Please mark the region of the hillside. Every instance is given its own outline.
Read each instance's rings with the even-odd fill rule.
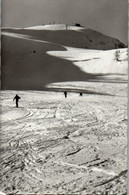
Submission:
[[[44,25],[25,29],[2,29],[2,64],[1,68],[2,80],[2,87],[0,99],[1,115],[0,123],[1,125],[1,159],[0,163],[1,169],[1,185],[0,194],[87,194],[116,194],[125,195],[127,190],[127,115],[128,63],[128,48],[113,48],[120,46],[121,43],[117,40],[80,26],[52,25]],[[21,97],[16,108],[16,103],[13,99],[17,93]],[[64,91],[67,91],[67,99],[64,95]],[[83,46],[87,44],[88,48]]]
[[[89,49],[106,50],[119,48],[123,48],[126,46],[125,45],[115,38],[109,37],[99,32],[95,31],[91,29],[87,29],[83,27],[76,26],[72,26],[61,24],[51,24],[49,25],[43,25],[21,29],[13,29],[9,28],[3,29],[3,31],[16,33],[23,34],[27,35],[32,36],[41,40],[48,41],[54,43],[60,44],[66,46],[72,47]]]
[[[105,80],[104,82],[112,82],[112,78],[108,78],[105,77],[107,74],[112,75],[122,74],[127,75],[127,63],[128,56],[127,49],[120,49],[104,51],[99,50],[79,49],[81,48],[66,47],[58,44],[54,44],[34,37],[21,34],[17,34],[8,32],[4,32],[2,35],[2,66],[1,70],[2,76],[2,89],[10,89],[29,90],[27,89],[36,90],[47,90],[46,86],[51,83],[67,82],[71,82],[84,81],[82,82],[91,81],[95,81],[99,82]],[[115,81],[113,77],[113,82],[120,82],[121,79],[117,78],[116,77]],[[127,76],[123,78],[122,75],[122,82],[127,82]]]

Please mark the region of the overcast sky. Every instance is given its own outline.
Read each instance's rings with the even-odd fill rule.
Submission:
[[[44,24],[53,23],[51,22],[69,24],[79,23],[87,28],[90,28],[98,31],[110,36],[114,37],[127,44],[128,22],[128,0],[2,0],[2,27],[25,27]]]

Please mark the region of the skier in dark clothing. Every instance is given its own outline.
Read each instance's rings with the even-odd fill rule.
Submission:
[[[18,107],[18,102],[20,98],[17,94],[16,95],[13,100],[13,102],[16,98],[16,107]]]
[[[80,94],[81,97],[83,95],[81,91]]]
[[[64,91],[65,98],[67,98],[67,91]]]

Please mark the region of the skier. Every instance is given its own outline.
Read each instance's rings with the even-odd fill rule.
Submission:
[[[67,91],[64,91],[65,98],[67,98]]]
[[[80,92],[80,96],[82,96],[82,92]]]
[[[18,107],[18,103],[19,99],[21,99],[17,94],[16,95],[13,100],[13,102],[16,98],[16,107]]]

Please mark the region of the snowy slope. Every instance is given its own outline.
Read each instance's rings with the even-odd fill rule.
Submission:
[[[74,48],[66,47],[67,51],[48,51],[47,53],[54,56],[71,61],[72,61],[74,65],[76,65],[82,70],[88,73],[97,74],[127,74],[128,70],[128,50],[126,49],[121,49],[104,51],[98,50],[90,50],[78,49]]]
[[[3,89],[10,89],[12,90],[1,90],[0,105],[2,113],[0,121],[1,127],[1,159],[0,163],[1,169],[1,191],[7,194],[74,194],[126,194],[127,186],[127,78],[128,56],[127,49],[116,49],[107,51],[97,50],[83,49],[72,47],[67,47],[62,44],[56,44],[61,41],[59,35],[63,36],[63,41],[66,46],[72,36],[76,40],[71,30],[68,40],[66,40],[66,31],[62,30],[62,35],[56,29],[51,39],[52,31],[45,30],[44,36],[38,36],[39,30],[26,31],[14,31],[13,33],[7,32],[3,34],[2,41],[4,44],[2,48],[2,83]],[[15,108],[15,102],[12,100],[17,93],[20,97],[19,108]],[[64,87],[68,92],[68,97],[64,98]],[[79,96],[80,92],[83,92],[83,96]],[[55,43],[51,40],[55,37]],[[11,89],[18,89],[17,92]],[[98,33],[97,36],[103,37]],[[81,39],[78,38],[78,44]],[[73,33],[81,33],[76,31]],[[91,31],[88,31],[89,35]]]
[[[104,88],[109,92],[113,92],[114,96],[94,94],[85,94],[81,97],[76,93],[68,93],[68,98],[65,98],[63,93],[55,92],[31,91],[1,91],[0,104],[2,113],[1,124],[1,159],[0,163],[1,171],[1,191],[7,194],[94,194],[105,194],[105,190],[110,194],[126,194],[127,186],[127,101],[126,92],[127,88],[127,84],[108,84],[101,86],[101,92]],[[19,108],[15,108],[15,104],[12,100],[17,92],[21,98],[19,104]],[[93,87],[98,88],[97,83],[91,83],[89,87]]]
[[[42,25],[29,27],[27,27],[23,29],[34,30],[55,30],[53,31],[58,30],[71,30],[80,31],[86,29],[84,27],[80,27],[67,25],[63,24],[50,24],[46,25]]]
[[[64,24],[50,24],[48,25],[42,25],[24,28],[25,29],[3,29],[3,31],[17,33],[26,35],[30,36],[34,36],[36,38],[46,41],[58,44],[63,45],[70,47],[82,48],[89,49],[106,50],[119,48],[123,48],[126,46],[118,40],[114,38],[107,36],[97,31],[90,29],[85,28],[80,26],[72,26]]]
[[[50,41],[46,41],[37,37],[33,36],[29,36],[24,34],[5,32],[3,34],[2,42],[4,45],[2,52],[3,52],[2,56],[4,60],[2,62],[2,89],[23,89],[21,90],[30,89],[41,90],[49,84],[52,83],[66,82],[89,81],[89,80],[100,81],[103,79],[116,79],[117,82],[121,80],[127,81],[127,73],[128,65],[127,61],[128,57],[127,49],[117,49],[105,51],[99,50],[83,49],[71,47],[66,47],[66,46],[53,43]],[[6,57],[8,53],[8,58]],[[108,76],[104,74],[109,74]]]

